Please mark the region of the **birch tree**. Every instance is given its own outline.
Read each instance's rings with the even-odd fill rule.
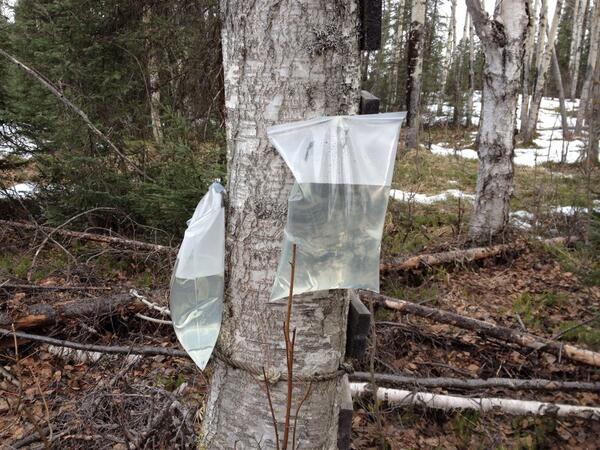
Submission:
[[[424,26],[426,10],[426,0],[414,0],[411,12],[411,26],[408,40],[407,73],[407,120],[406,143],[407,148],[416,148],[419,143],[420,119],[420,104],[422,84],[424,38]]]
[[[523,73],[522,92],[520,123],[521,123],[520,130],[523,131],[527,122],[527,118],[529,113],[530,89],[532,66],[534,57],[535,35],[538,22],[536,19],[538,15],[539,5],[539,0],[535,0],[535,2],[531,14],[532,20],[530,20],[528,27],[528,33],[525,48]]]
[[[397,6],[395,29],[393,45],[393,62],[390,80],[392,84],[390,91],[392,93],[390,103],[393,105],[398,105],[399,101],[400,87],[400,79],[403,42],[403,22],[405,7],[405,0],[399,0]]]
[[[580,134],[583,128],[583,123],[586,116],[589,104],[588,103],[592,93],[594,72],[597,61],[599,57],[600,43],[600,1],[595,1],[594,11],[591,22],[590,46],[584,80],[581,91],[579,108],[577,116],[575,133]]]
[[[451,7],[451,14],[448,23],[448,29],[446,45],[444,53],[444,64],[442,67],[442,71],[440,89],[437,106],[437,115],[441,115],[443,111],[443,105],[449,71],[452,64],[452,58],[454,54],[455,41],[456,37],[456,12],[457,0],[452,0]]]
[[[148,88],[152,130],[154,139],[158,145],[162,145],[164,138],[160,115],[161,96],[160,91],[159,69],[157,52],[155,45],[148,36],[145,44],[147,56]],[[152,6],[148,5],[144,10],[143,19],[146,34],[149,36],[152,31],[151,27],[152,17]]]
[[[358,8],[355,1],[336,2],[283,0],[276,3],[260,0],[251,3],[231,0],[221,0],[223,64],[227,117],[228,189],[226,256],[225,314],[218,347],[228,362],[216,359],[204,418],[201,447],[209,449],[273,449],[278,447],[265,387],[261,380],[263,366],[268,374],[286,373],[286,361],[282,325],[285,315],[285,305],[268,302],[277,266],[292,178],[283,161],[267,142],[266,128],[276,123],[312,118],[316,116],[357,113],[360,84],[360,63],[358,41]],[[335,373],[343,361],[348,302],[342,290],[295,297],[291,327],[297,329],[294,359],[294,375],[308,379],[316,373]],[[314,380],[295,425],[296,447],[307,449],[336,449],[340,378],[335,376],[324,381]],[[286,382],[270,383],[270,394],[281,437],[286,399]],[[294,412],[308,388],[308,382],[294,382]]]
[[[475,72],[475,60],[474,37],[474,28],[471,19],[469,15],[469,43],[468,41],[469,48],[468,71],[468,87],[467,98],[466,127],[472,127],[473,103],[474,88]]]
[[[563,0],[557,0],[556,7],[551,25],[547,32],[547,39],[546,44],[538,65],[538,71],[528,117],[522,137],[525,142],[530,142],[533,138],[536,130],[539,111],[546,83],[553,52],[562,10]]]
[[[570,97],[573,101],[576,97],[577,89],[579,78],[579,72],[582,42],[584,34],[583,23],[584,25],[585,16],[588,9],[588,0],[575,0],[573,15],[573,30],[570,49],[568,72],[570,76]]]
[[[514,169],[513,160],[517,100],[521,85],[521,72],[523,67],[524,43],[527,38],[528,23],[531,19],[529,1],[517,0],[503,0],[496,8],[494,19],[490,18],[478,0],[466,0],[467,7],[482,45],[485,56],[483,79],[482,109],[478,137],[479,164],[473,215],[470,225],[469,236],[473,241],[482,242],[498,236],[503,232],[508,222],[510,198],[512,194]]]

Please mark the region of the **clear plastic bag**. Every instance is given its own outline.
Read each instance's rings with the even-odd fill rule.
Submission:
[[[307,292],[343,288],[358,288],[379,292],[379,263],[382,233],[401,126],[406,113],[389,113],[374,115],[326,117],[275,126],[268,129],[269,139],[281,155],[296,179],[288,201],[288,217],[285,229],[280,260],[270,300],[284,299],[289,293],[292,244],[297,245],[294,293],[299,294]]]
[[[173,324],[178,340],[200,369],[204,369],[213,350],[219,334],[223,308],[224,276],[225,226],[223,201],[224,187],[215,182],[210,187],[207,193],[198,204],[192,217],[187,223],[188,227],[178,253],[171,282],[170,308]]]

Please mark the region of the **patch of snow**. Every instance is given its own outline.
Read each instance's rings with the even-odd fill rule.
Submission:
[[[471,149],[456,149],[443,146],[439,144],[431,144],[431,151],[433,154],[445,156],[459,156],[468,159],[478,159],[478,155],[476,151]]]
[[[474,201],[474,194],[468,194],[456,189],[450,189],[438,194],[430,196],[413,192],[409,192],[395,189],[390,190],[390,197],[396,200],[404,202],[415,202],[415,203],[428,205],[447,200],[449,197],[458,198]]]
[[[23,136],[19,129],[5,124],[0,124],[0,158],[17,152],[19,150],[34,151],[35,147],[34,143],[29,139]],[[32,155],[19,153],[19,156],[28,159]]]
[[[567,216],[571,216],[583,214],[587,214],[589,209],[585,207],[569,206],[560,206],[552,208],[551,213],[559,214]],[[595,212],[600,212],[600,207],[594,207],[593,210]]]
[[[510,221],[512,225],[519,229],[528,230],[532,228],[531,222],[535,221],[535,215],[525,210],[518,210],[510,213]]]
[[[26,183],[21,183],[11,186],[4,190],[0,190],[0,199],[7,198],[28,198],[34,196],[37,189],[37,184],[30,182],[24,182]]]

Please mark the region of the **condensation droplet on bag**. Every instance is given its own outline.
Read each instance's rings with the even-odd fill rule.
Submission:
[[[379,292],[379,263],[382,235],[401,125],[406,113],[387,113],[373,115],[324,117],[311,120],[275,126],[267,130],[269,138],[292,172],[296,181],[288,198],[288,214],[278,269],[271,294],[271,301],[287,297],[290,285],[290,262],[293,243],[297,245],[294,294],[332,289],[357,288]]]
[[[219,333],[223,309],[225,233],[225,223],[223,201],[224,187],[215,182],[209,188],[208,192],[200,201],[192,217],[187,223],[188,227],[178,253],[171,281],[170,308],[174,328],[178,339],[185,350],[200,369],[204,369],[215,346]]]

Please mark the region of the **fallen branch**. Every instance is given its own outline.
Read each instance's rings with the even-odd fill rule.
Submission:
[[[381,400],[399,405],[413,405],[443,410],[466,409],[476,410],[481,412],[494,411],[501,411],[508,414],[519,415],[528,415],[571,416],[595,420],[600,420],[600,408],[549,403],[544,402],[498,398],[470,398],[412,391],[383,388],[377,388],[376,397]],[[369,383],[351,383],[351,390],[354,397],[372,393]]]
[[[485,336],[490,337],[515,344],[538,351],[542,351],[600,368],[600,353],[584,349],[568,344],[564,344],[556,342],[524,332],[478,320],[447,311],[433,308],[369,292],[363,291],[360,298],[369,301],[374,301],[388,308],[422,317],[437,322],[454,326],[479,333]]]
[[[62,323],[70,319],[77,319],[84,317],[102,318],[125,312],[136,313],[146,308],[129,294],[119,294],[108,297],[88,298],[88,297],[59,303],[47,304],[37,304],[29,306],[24,305],[20,312],[19,316],[15,317],[7,313],[0,314],[0,327],[9,327],[13,325],[17,329],[28,329]]]
[[[380,268],[382,272],[415,270],[435,266],[447,264],[458,264],[481,260],[501,255],[507,253],[519,253],[523,251],[527,248],[527,243],[523,241],[509,244],[502,244],[489,247],[482,247],[428,254],[419,255],[408,258],[395,258],[387,260],[381,263]],[[544,245],[565,245],[578,239],[575,237],[560,237],[541,241]]]
[[[0,284],[0,288],[6,289],[21,290],[38,290],[61,291],[83,291],[87,290],[92,291],[108,291],[112,289],[109,287],[87,286],[69,286],[47,285],[23,284],[8,283]]]
[[[79,116],[90,129],[94,133],[102,140],[124,161],[128,164],[139,174],[150,181],[154,181],[130,159],[119,150],[113,142],[92,123],[87,114],[74,104],[47,78],[34,69],[31,68],[0,48],[0,54],[40,83],[55,96],[68,108]]]
[[[4,220],[0,220],[0,224],[9,227],[30,230],[42,229],[43,231],[57,234],[66,237],[103,243],[131,248],[138,250],[142,250],[154,252],[173,254],[177,252],[176,248],[134,240],[103,235],[95,233],[79,232],[45,226],[38,226],[34,224],[23,222],[19,222]]]
[[[178,357],[189,359],[188,355],[185,351],[168,348],[143,346],[109,346],[85,344],[53,338],[45,336],[30,334],[25,332],[8,330],[0,327],[0,337],[9,336],[15,336],[18,338],[44,343],[60,347],[64,347],[91,352],[97,352],[111,354],[140,355],[147,356],[156,356],[161,355],[163,356]]]
[[[480,389],[501,388],[515,390],[570,391],[600,392],[600,383],[594,382],[568,381],[558,381],[542,379],[522,379],[500,378],[476,379],[441,377],[438,378],[434,377],[425,378],[411,376],[386,374],[374,373],[375,382],[382,383],[388,383],[393,385],[410,386],[416,386],[430,388],[441,388],[464,389],[469,390]],[[367,372],[355,372],[350,375],[351,381],[360,381],[371,382],[371,373]]]

